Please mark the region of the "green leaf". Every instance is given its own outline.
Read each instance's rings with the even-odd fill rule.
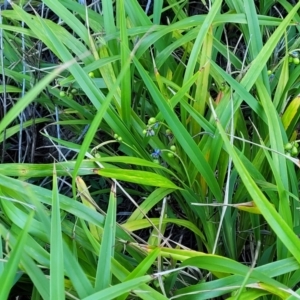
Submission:
[[[113,178],[119,180],[145,185],[160,187],[168,188],[179,189],[176,185],[166,178],[161,175],[155,173],[144,171],[133,170],[129,170],[123,169],[124,170],[116,169],[102,168],[104,169],[94,169],[95,173],[105,177]]]
[[[57,165],[53,164],[53,170],[52,207],[51,227],[50,250],[50,299],[65,299],[64,278],[63,255],[62,235],[61,234],[62,230],[61,226],[60,211],[59,198],[57,182],[56,166]]]
[[[7,262],[3,271],[0,277],[1,286],[0,293],[0,299],[8,299],[9,294],[13,284],[17,271],[20,260],[22,256],[27,237],[27,234],[34,216],[34,212],[33,209],[28,217],[25,225],[17,240],[16,244],[9,255],[8,262]],[[4,228],[2,224],[0,224],[0,232],[3,238],[7,237],[3,235],[4,231]]]
[[[111,261],[114,256],[115,246],[116,217],[116,201],[117,203],[116,194],[116,187],[115,183],[112,183],[107,214],[106,216],[103,235],[101,242],[100,252],[99,255],[96,275],[95,282],[95,289],[97,292],[103,290],[107,288],[111,285]]]
[[[158,248],[156,249],[148,255],[146,257],[127,277],[124,281],[128,281],[132,279],[137,278],[140,276],[144,275],[151,267],[154,263],[158,256],[160,252],[160,249]],[[127,299],[129,293],[126,293],[119,297],[117,300],[123,300]]]
[[[205,238],[203,234],[199,229],[199,228],[189,221],[187,220],[168,218],[164,218],[161,220],[158,218],[152,218],[148,219],[145,219],[132,221],[128,221],[121,226],[127,229],[127,230],[132,231],[138,230],[153,226],[153,225],[166,224],[171,223],[188,228],[190,230],[200,237],[201,239],[205,241]]]
[[[263,273],[258,271],[254,269],[250,271],[248,267],[241,264],[235,261],[222,257],[215,255],[205,255],[196,257],[185,260],[182,264],[182,266],[190,266],[207,269],[212,272],[222,272],[232,274],[236,274],[242,276],[247,276],[248,272],[251,272],[249,278],[256,280],[258,284],[257,287],[260,287],[274,294],[282,297],[286,297],[289,293],[288,292],[289,288],[286,286],[275,280],[270,278]]]
[[[204,179],[207,183],[215,197],[221,202],[222,194],[216,179],[215,175],[203,154],[198,147],[195,142],[192,138],[169,105],[163,97],[145,70],[139,62],[134,58],[134,62],[150,92],[157,106],[162,113],[165,119],[177,140],[185,150],[185,152],[193,163],[195,167],[200,173]]]
[[[93,294],[89,296],[82,299],[83,300],[88,300],[103,299],[108,300],[113,299],[119,296],[132,290],[134,293],[134,289],[138,289],[140,285],[141,285],[150,281],[153,279],[151,275],[148,275],[140,277],[118,284],[113,286],[105,289],[102,291]]]
[[[229,154],[232,158],[236,169],[239,175],[253,200],[259,209],[262,213],[268,223],[274,231],[278,237],[300,264],[300,243],[299,239],[272,205],[267,199],[251,177],[247,169],[240,159],[234,148],[233,148],[228,139],[227,135],[217,119],[217,126],[226,148]]]

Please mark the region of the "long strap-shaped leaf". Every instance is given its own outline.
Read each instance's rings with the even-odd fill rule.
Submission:
[[[60,211],[59,194],[57,181],[56,166],[54,162],[53,167],[53,179],[52,202],[51,230],[50,245],[50,299],[65,299],[64,280],[63,255],[63,250],[62,233]]]
[[[31,224],[34,215],[34,211],[32,211],[29,216],[22,232],[19,236],[17,240],[16,244],[9,256],[8,262],[7,263],[0,277],[1,286],[0,291],[0,299],[7,299],[15,277],[21,257],[22,257],[23,248],[26,242],[27,234]],[[0,229],[0,234],[3,235],[4,228],[1,224]]]
[[[252,178],[247,169],[240,159],[237,153],[229,141],[226,133],[219,121],[215,115],[217,127],[225,145],[225,147],[229,154],[232,158],[236,169],[244,184],[253,200],[262,213],[266,220],[270,226],[274,231],[278,237],[283,243],[299,263],[300,261],[300,241],[296,235],[267,199]],[[213,111],[214,115],[215,113],[214,109]]]
[[[221,191],[214,174],[210,166],[206,160],[204,156],[192,138],[169,105],[163,97],[157,88],[148,74],[140,63],[136,58],[132,58],[137,68],[156,104],[159,109],[162,113],[171,129],[178,142],[184,147],[186,153],[194,164],[197,169],[204,178],[217,200],[221,202],[222,196]]]
[[[114,255],[116,224],[116,186],[114,182],[112,184],[109,201],[109,205],[105,222],[104,230],[102,239],[101,244],[99,256],[96,276],[95,281],[95,288],[97,292],[109,287],[111,283],[111,259]]]

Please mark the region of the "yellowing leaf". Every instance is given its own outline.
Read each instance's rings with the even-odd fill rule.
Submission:
[[[289,126],[290,126],[297,123],[299,119],[300,115],[300,97],[299,95],[291,101],[284,113],[282,117],[282,122],[284,126],[285,129],[287,130]]]
[[[256,205],[254,201],[249,201],[251,202],[246,202],[237,204],[234,206],[240,210],[255,214],[261,214],[261,212],[257,206]]]
[[[92,210],[96,211],[97,204],[95,203],[93,199],[89,193],[88,188],[83,180],[80,176],[77,176],[76,178],[76,182],[77,188],[80,194],[79,193],[82,202],[84,205],[88,207]],[[89,222],[89,226],[91,234],[98,240],[99,240],[99,233],[97,228],[94,224],[90,223]]]

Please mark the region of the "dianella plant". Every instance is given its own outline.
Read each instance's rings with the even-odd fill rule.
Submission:
[[[282,0],[273,1],[223,0],[206,1],[168,0],[106,0],[100,1],[45,0],[3,2],[0,13],[1,104],[0,114],[0,299],[14,299],[21,296],[33,299],[258,299],[300,299],[300,243],[298,129],[300,113],[300,75],[299,2]]]

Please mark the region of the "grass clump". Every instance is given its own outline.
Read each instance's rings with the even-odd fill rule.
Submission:
[[[1,155],[0,174],[0,282],[4,283],[0,291],[0,300],[22,295],[35,299],[212,299],[216,298],[243,299],[299,298],[300,227],[298,178],[299,171],[297,126],[299,122],[299,3],[292,5],[286,1],[242,1],[216,0],[209,4],[204,1],[195,6],[187,1],[162,1],[110,0],[84,5],[71,0],[55,1],[45,0],[41,3],[15,3],[1,11],[1,49],[2,102],[0,128]]]

